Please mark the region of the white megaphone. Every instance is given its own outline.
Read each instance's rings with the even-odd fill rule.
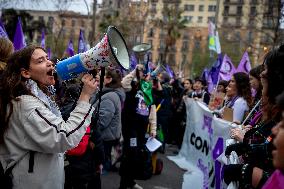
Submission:
[[[56,64],[56,71],[59,78],[63,80],[67,80],[76,77],[80,74],[99,67],[115,66],[120,65],[123,69],[128,70],[130,66],[130,61],[128,52],[125,41],[122,36],[120,32],[113,26],[109,26],[105,35],[101,41],[94,47],[83,53],[80,53],[61,61]]]
[[[156,70],[154,70],[150,73],[151,77],[157,77],[155,76],[160,75],[158,74],[165,70],[167,69],[159,62],[157,67],[154,69]]]
[[[144,65],[148,63],[148,61],[147,63],[144,59],[143,61],[145,55],[152,47],[152,45],[147,43],[140,43],[142,44],[135,45],[132,49],[138,57],[138,63],[140,64],[144,64]]]

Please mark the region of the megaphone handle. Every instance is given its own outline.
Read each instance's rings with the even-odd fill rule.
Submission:
[[[95,114],[95,119],[93,119],[97,122],[99,118],[99,114],[101,101],[102,92],[104,79],[105,73],[105,67],[101,67],[100,83],[98,95],[98,104],[95,110],[96,111]],[[95,128],[91,127],[91,133],[93,133],[93,130],[97,128]],[[92,105],[97,101],[95,100]],[[94,123],[95,125],[98,123]]]
[[[98,105],[98,112],[100,110],[100,106],[102,93],[103,86],[105,73],[105,67],[101,67],[100,76],[100,83],[99,90]]]

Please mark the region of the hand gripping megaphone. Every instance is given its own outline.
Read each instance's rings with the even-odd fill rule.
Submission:
[[[111,65],[114,66],[121,66],[123,69],[128,70],[130,66],[130,60],[125,41],[122,36],[120,32],[113,26],[109,26],[105,35],[101,41],[94,47],[83,53],[80,53],[61,61],[56,64],[56,71],[59,78],[63,80],[67,80],[76,77],[80,74],[99,67],[106,67]]]
[[[159,61],[157,68],[156,66],[155,70],[150,73],[151,77],[155,77],[159,75],[162,71],[166,70],[166,69]]]

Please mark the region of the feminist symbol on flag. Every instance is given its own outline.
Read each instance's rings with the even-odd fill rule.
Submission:
[[[248,61],[246,59],[244,65],[244,69],[248,74],[250,70],[248,63]]]
[[[222,73],[227,74],[231,72],[232,68],[232,65],[231,64],[228,60],[226,61],[225,62],[223,69],[220,70]]]

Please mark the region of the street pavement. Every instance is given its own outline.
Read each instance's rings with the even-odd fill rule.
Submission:
[[[158,158],[160,158],[163,160],[164,166],[162,173],[159,175],[153,175],[149,180],[143,181],[137,180],[136,182],[145,189],[181,189],[182,187],[183,177],[184,171],[181,169],[175,164],[166,157],[169,156],[175,156],[174,152],[178,151],[177,150],[177,147],[172,145],[167,145],[166,152],[165,154],[158,154]],[[102,182],[102,189],[118,189],[119,187],[120,177],[118,173],[119,172],[109,172],[101,176]]]

